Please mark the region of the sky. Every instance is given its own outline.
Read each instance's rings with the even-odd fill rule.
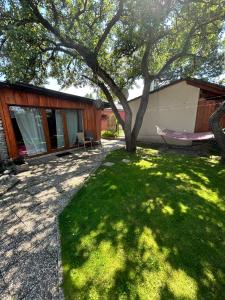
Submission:
[[[56,80],[52,78],[49,78],[48,80],[48,84],[45,85],[45,87],[51,89],[71,94],[80,96],[84,96],[88,93],[94,93],[94,91],[92,87],[87,85],[87,86],[80,88],[79,88],[72,86],[68,88],[64,89],[61,89]],[[141,95],[142,93],[143,85],[143,81],[141,80],[137,80],[136,84],[133,88],[129,90],[129,93],[128,100],[132,99]],[[223,79],[225,79],[225,74],[222,74],[217,78],[218,82]]]
[[[49,83],[44,86],[47,88],[71,94],[80,96],[84,96],[88,93],[92,93],[94,92],[92,88],[89,86],[88,86],[81,88],[77,88],[73,86],[70,87],[65,89],[61,89],[56,80],[52,78],[49,78],[48,82]],[[133,88],[129,90],[129,95],[128,99],[132,99],[142,94],[142,89],[143,85],[142,80],[138,80],[136,84]]]

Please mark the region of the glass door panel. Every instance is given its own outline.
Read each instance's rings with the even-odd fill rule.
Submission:
[[[57,139],[57,148],[61,148],[65,146],[64,131],[63,121],[61,111],[59,110],[55,110],[56,125]]]
[[[76,110],[66,110],[65,113],[66,114],[67,128],[69,142],[69,146],[73,146],[75,145],[77,140],[78,124],[78,114]]]
[[[45,140],[42,122],[41,111],[37,108],[26,107],[14,106],[10,106],[11,117],[13,125],[19,151],[19,154],[24,156],[25,155],[31,156],[47,152],[46,142]]]
[[[82,110],[78,110],[78,130],[79,132],[83,132],[84,131],[83,120],[83,111]]]
[[[49,134],[50,140],[51,149],[56,149],[61,148],[65,146],[64,137],[64,131],[62,118],[60,110],[50,109],[46,109],[46,114],[48,125]]]

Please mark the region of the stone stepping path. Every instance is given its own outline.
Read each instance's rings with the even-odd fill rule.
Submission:
[[[114,165],[114,163],[112,162],[106,162],[102,164],[104,165],[102,166],[105,166],[110,167]]]
[[[122,163],[123,162],[127,164],[131,162],[129,159],[122,159]]]

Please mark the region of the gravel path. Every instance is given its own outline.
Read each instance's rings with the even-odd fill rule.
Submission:
[[[44,157],[30,161],[30,170],[16,176],[20,179],[20,183],[7,193],[0,197],[0,294],[0,299],[49,299],[63,299],[63,294],[60,286],[62,282],[62,276],[60,254],[60,245],[57,218],[58,215],[87,178],[102,162],[108,152],[124,145],[122,141],[103,141],[103,148],[98,147],[92,150],[84,151],[73,151],[72,154],[60,158],[54,155]]]

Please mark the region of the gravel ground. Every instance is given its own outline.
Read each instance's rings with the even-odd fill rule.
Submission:
[[[105,140],[102,147],[95,148],[87,151],[80,150],[71,152],[71,154],[60,158],[55,155],[46,156],[29,161],[29,170],[18,175],[19,183],[9,191],[0,197],[0,226],[1,230],[0,241],[0,298],[3,299],[63,299],[63,293],[60,287],[62,280],[62,275],[60,253],[60,244],[58,226],[58,215],[76,192],[93,171],[99,166],[109,151],[125,145],[122,141],[107,141]]]

